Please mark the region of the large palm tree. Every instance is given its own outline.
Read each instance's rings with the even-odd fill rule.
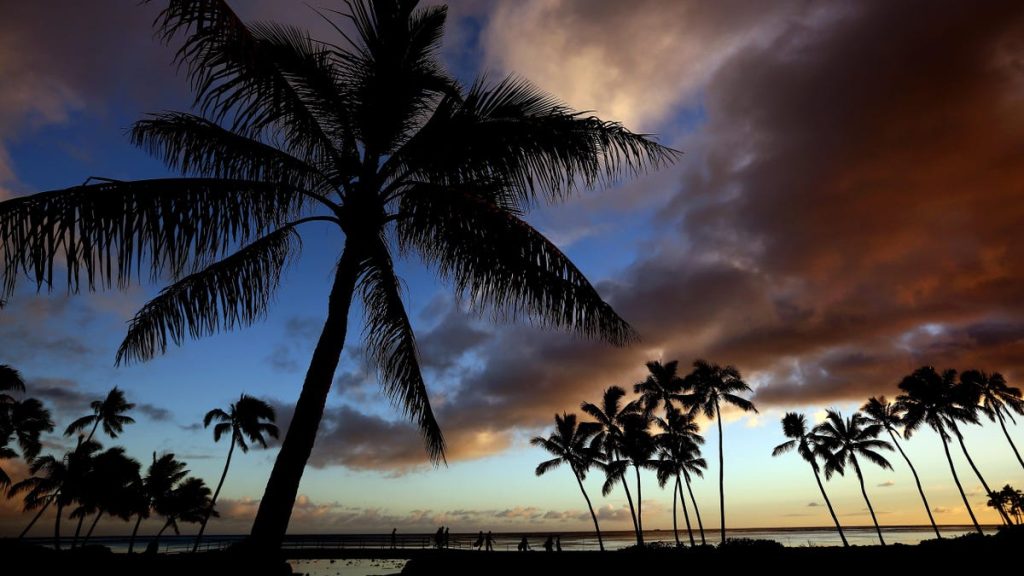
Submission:
[[[54,425],[50,413],[39,400],[32,398],[17,400],[9,396],[9,400],[0,402],[0,460],[22,457],[30,466],[43,447],[40,438],[43,433],[53,431]],[[0,490],[9,487],[12,478],[0,467]],[[15,450],[14,445],[21,451]]]
[[[724,440],[721,416],[721,404],[731,405],[745,412],[758,412],[753,403],[737,394],[751,391],[750,387],[743,381],[739,370],[732,366],[723,367],[704,360],[696,360],[693,365],[693,369],[684,379],[683,386],[685,393],[679,397],[683,404],[693,413],[702,412],[706,418],[717,420],[719,435],[719,478],[720,500],[720,537],[723,544],[726,539],[725,505],[724,500]]]
[[[1006,427],[1005,418],[1014,419],[1013,414],[1024,415],[1024,396],[1019,388],[1009,386],[1003,376],[997,372],[990,375],[978,370],[969,370],[960,374],[960,381],[962,385],[974,388],[981,400],[980,409],[991,421],[998,421],[1004,434],[1019,464],[1024,468],[1024,460],[1013,441]]]
[[[587,473],[592,466],[600,463],[600,454],[598,448],[591,445],[591,441],[600,431],[600,425],[592,422],[577,422],[576,414],[555,414],[555,428],[547,438],[535,437],[531,439],[531,444],[542,448],[555,457],[538,465],[535,471],[538,477],[564,463],[569,466],[587,503],[596,531],[600,550],[604,551],[603,541],[597,518],[590,499],[583,485]]]
[[[660,406],[664,406],[666,412],[673,408],[673,403],[678,399],[678,395],[682,391],[683,381],[678,375],[678,361],[674,360],[663,364],[659,361],[648,361],[646,364],[649,374],[643,381],[634,385],[634,392],[640,395],[641,402],[645,410],[649,413],[653,413]]]
[[[114,447],[96,455],[93,460],[87,481],[87,485],[95,504],[96,514],[83,540],[83,545],[90,539],[97,524],[104,514],[120,518],[126,522],[133,513],[130,503],[132,498],[125,498],[140,480],[141,466],[138,461],[128,456],[123,447]]]
[[[838,411],[828,410],[825,421],[814,428],[815,443],[832,455],[825,460],[825,471],[827,480],[834,472],[840,472],[847,464],[853,467],[858,479],[862,493],[875,526],[881,545],[886,546],[872,505],[869,499],[865,488],[862,470],[859,464],[858,456],[862,457],[882,468],[892,470],[891,463],[877,451],[882,450],[892,450],[892,446],[886,441],[878,439],[882,431],[882,425],[871,423],[859,411],[845,420]]]
[[[162,495],[154,501],[154,510],[165,519],[164,524],[146,548],[158,550],[159,541],[163,533],[169,528],[173,529],[176,535],[180,535],[179,523],[200,523],[208,515],[210,508],[211,492],[202,479],[194,477],[186,477],[168,493]],[[215,509],[212,514],[217,517]]]
[[[115,386],[108,393],[104,399],[91,402],[92,414],[81,417],[72,422],[65,431],[65,436],[69,436],[82,431],[91,425],[91,429],[85,440],[87,442],[92,440],[98,428],[102,425],[104,432],[112,438],[116,438],[123,430],[124,425],[135,423],[134,419],[124,414],[136,406],[127,401],[123,392]]]
[[[154,452],[152,461],[145,476],[140,483],[134,484],[126,494],[137,518],[129,542],[129,553],[133,552],[137,533],[142,520],[149,517],[151,511],[155,511],[158,502],[163,503],[171,499],[171,495],[176,486],[189,475],[186,464],[176,459],[174,454],[165,454],[158,458]]]
[[[595,420],[600,427],[600,431],[595,438],[596,445],[600,446],[604,453],[606,480],[602,491],[606,497],[614,483],[621,479],[626,470],[620,459],[620,448],[623,434],[622,425],[623,419],[642,411],[638,401],[622,402],[627,392],[619,386],[611,386],[603,392],[600,405],[588,402],[581,403],[581,410]],[[639,531],[633,499],[627,482],[622,483],[627,498],[635,533]]]
[[[656,468],[657,464],[653,457],[656,450],[656,443],[649,430],[652,419],[647,412],[640,410],[620,417],[621,434],[618,439],[616,450],[621,460],[609,460],[606,465],[608,472],[603,492],[606,496],[620,480],[625,486],[628,481],[625,476],[626,469],[631,466],[634,470],[636,485],[636,528],[637,544],[641,547],[645,546],[643,530],[641,469]]]
[[[810,464],[818,486],[839,534],[844,546],[848,547],[849,545],[837,516],[821,480],[818,462],[819,457],[831,458],[831,454],[818,448],[819,440],[814,432],[808,430],[806,419],[803,415],[793,412],[787,412],[781,420],[784,434],[789,440],[775,447],[772,453],[773,458],[779,456],[795,449],[798,455]],[[836,462],[835,470],[841,472],[843,467],[842,462]]]
[[[902,426],[902,410],[899,404],[890,402],[884,396],[871,398],[862,406],[861,410],[865,416],[866,421],[879,425],[888,432],[893,444],[906,462],[912,473],[924,507],[937,538],[942,539],[941,534],[934,519],[930,506],[924,493],[923,488],[916,469],[898,441],[899,432],[896,426]]]
[[[690,484],[689,476],[690,472],[702,477],[707,462],[700,456],[700,446],[704,440],[692,415],[673,408],[669,408],[664,419],[659,417],[654,420],[663,432],[655,437],[658,455],[656,469],[659,486],[663,488],[669,480],[674,480],[673,495],[673,525],[677,546],[679,543],[676,516],[676,501],[681,502],[691,547],[696,545],[685,496],[682,491],[682,479],[685,475],[688,489]],[[701,525],[702,544],[704,541],[703,530]],[[695,512],[700,516],[694,501]],[[692,499],[692,488],[690,492]]]
[[[353,0],[344,16],[353,27],[331,43],[314,40],[304,31],[271,23],[244,24],[223,0],[169,0],[156,25],[165,40],[183,39],[176,56],[194,91],[197,114],[164,112],[135,124],[130,139],[186,177],[138,181],[91,181],[76,187],[12,199],[0,204],[1,298],[12,294],[16,278],[27,274],[39,287],[51,285],[56,267],[65,264],[69,289],[125,287],[141,277],[170,277],[175,281],[135,315],[117,357],[119,362],[144,361],[185,339],[252,324],[265,316],[284,269],[298,252],[300,228],[328,226],[344,238],[333,272],[325,322],[253,526],[252,539],[277,547],[283,536],[345,341],[352,299],[360,297],[366,322],[364,349],[375,364],[384,393],[418,424],[432,463],[444,462],[444,440],[428,400],[414,336],[393,266],[394,254],[417,254],[470,303],[505,317],[528,317],[539,324],[622,345],[636,338],[632,328],[614,312],[563,252],[520,217],[535,204],[565,200],[579,190],[594,188],[673,161],[676,153],[614,123],[573,110],[518,78],[464,87],[447,74],[438,54],[446,18],[445,6],[418,8],[416,0]]]
[[[896,398],[896,403],[902,413],[902,421],[904,425],[904,437],[909,439],[916,430],[925,424],[940,436],[953,478],[974,526],[978,534],[983,534],[958,475],[949,450],[950,431],[949,426],[950,418],[961,419],[968,419],[972,417],[970,411],[957,403],[954,393],[953,380],[949,374],[941,375],[932,367],[922,367],[902,379],[898,387],[904,392]]]
[[[236,445],[244,454],[248,452],[250,444],[259,444],[264,448],[268,447],[266,436],[278,438],[278,429],[275,423],[275,411],[268,403],[256,398],[242,394],[237,402],[232,403],[227,411],[218,408],[210,411],[205,415],[203,421],[204,427],[209,427],[211,423],[217,422],[213,429],[214,441],[218,442],[223,435],[230,434],[231,440],[224,468],[217,486],[210,501],[207,517],[202,520],[193,548],[193,553],[197,550],[224,482],[230,465],[234,449]]]

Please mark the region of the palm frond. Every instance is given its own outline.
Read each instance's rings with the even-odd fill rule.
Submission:
[[[541,463],[537,466],[535,472],[536,476],[540,476],[562,464],[564,460],[561,458],[553,458],[555,459],[548,460]]]
[[[298,245],[298,237],[291,226],[284,226],[201,271],[186,277],[166,288],[138,312],[130,323],[128,332],[117,353],[116,362],[144,361],[166,351],[168,340],[180,345],[187,336],[195,339],[240,326],[248,326],[264,317],[280,280],[281,274]]]

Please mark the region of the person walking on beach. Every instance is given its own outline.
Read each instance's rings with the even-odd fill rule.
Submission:
[[[443,548],[444,528],[443,526],[439,527],[435,534],[435,546],[439,549]]]
[[[552,552],[554,545],[554,537],[551,535],[549,535],[545,542],[543,546],[546,552]]]
[[[555,550],[558,552],[562,552],[562,549],[560,539],[560,535],[556,535],[555,538]]]
[[[447,549],[449,548],[450,540],[450,528],[446,527],[444,531],[443,540],[444,544],[444,548]]]
[[[530,549],[527,538],[524,534],[518,546],[517,550],[521,552],[525,551],[529,551]]]
[[[396,549],[397,545],[397,528],[393,528],[393,530],[391,534],[390,545],[391,549]]]
[[[489,530],[485,538],[485,551],[494,551],[493,545],[493,541],[492,532]]]
[[[484,540],[484,536],[482,530],[478,533],[478,537],[475,542],[474,541],[473,547],[479,550],[483,544]]]

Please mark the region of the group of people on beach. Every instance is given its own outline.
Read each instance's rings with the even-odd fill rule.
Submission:
[[[490,530],[486,534],[481,530],[473,544],[473,547],[478,550],[482,548],[486,551],[494,551],[494,538]],[[434,544],[437,549],[446,549],[450,547],[450,528],[442,526],[437,529],[434,535]],[[548,552],[556,551],[561,553],[562,549],[560,535],[549,535],[543,545],[544,550]],[[531,550],[527,536],[524,535],[517,546],[517,550],[521,552]],[[391,548],[395,549],[397,545],[397,528],[392,530],[390,542]]]
[[[561,553],[562,549],[560,539],[560,535],[549,535],[543,545],[544,550],[548,552],[556,551]],[[527,537],[524,534],[517,548],[518,551],[522,552],[531,550]]]

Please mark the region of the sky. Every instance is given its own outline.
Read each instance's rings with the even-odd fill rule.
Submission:
[[[432,531],[443,523],[455,531],[506,530],[565,531],[590,529],[586,506],[568,469],[536,478],[533,467],[547,457],[528,440],[549,431],[555,413],[574,411],[612,384],[629,388],[645,375],[645,361],[704,358],[741,369],[760,413],[724,415],[727,514],[732,527],[828,526],[810,469],[796,457],[771,458],[772,447],[783,441],[779,420],[787,410],[801,411],[815,422],[829,406],[850,414],[872,394],[896,395],[899,380],[918,366],[999,371],[1018,387],[1024,379],[1024,45],[1024,5],[1007,0],[973,3],[938,0],[893,2],[614,0],[451,1],[443,59],[461,81],[518,74],[572,106],[653,136],[684,153],[672,167],[530,213],[528,219],[568,253],[643,340],[623,349],[525,325],[497,322],[463,308],[415,257],[398,263],[434,407],[449,444],[447,467],[431,468],[414,429],[383,398],[362,355],[360,331],[351,333],[291,523],[290,532]],[[126,391],[137,421],[117,441],[144,463],[156,452],[173,452],[210,483],[217,481],[228,448],[200,425],[203,414],[246,393],[271,401],[286,425],[325,313],[331,272],[343,238],[312,226],[266,320],[251,328],[186,343],[145,364],[114,368],[114,354],[132,315],[160,286],[135,286],[123,293],[38,293],[25,282],[0,314],[0,361],[21,369],[30,390],[53,410],[59,431],[114,385]],[[151,25],[161,1],[139,6],[135,0],[0,2],[0,199],[76,185],[91,176],[127,179],[168,176],[161,164],[130,145],[124,131],[147,113],[190,106],[186,80],[171,63],[175,48],[155,40]],[[247,532],[276,452],[275,448],[236,455],[208,533]],[[902,444],[918,468],[938,523],[968,522],[935,434],[925,431]],[[893,455],[894,471],[866,468],[866,485],[882,524],[927,523],[905,463]],[[990,485],[1021,484],[1024,476],[997,425],[968,428],[965,441]],[[244,20],[278,20],[308,28],[314,36],[334,41],[335,33],[306,3],[290,0],[233,2]],[[850,476],[829,481],[828,488],[843,524],[870,523],[856,480]],[[671,496],[644,473],[644,527],[671,528]],[[606,530],[631,527],[623,492],[600,498],[600,478],[586,481]],[[717,463],[694,487],[707,526],[717,526]],[[980,521],[999,522],[961,455],[953,454]],[[18,533],[27,521],[14,501],[0,502],[0,534]],[[718,434],[704,422],[709,461],[718,449]],[[70,442],[56,434],[47,438],[47,448],[58,452]],[[124,533],[127,525],[104,520],[99,532]],[[1017,445],[1024,445],[1024,425],[1008,428]],[[24,475],[22,462],[4,461],[5,470]]]

